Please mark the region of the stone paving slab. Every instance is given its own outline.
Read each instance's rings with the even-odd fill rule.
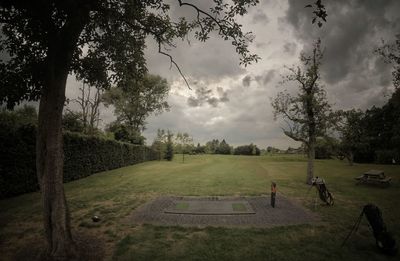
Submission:
[[[294,225],[312,223],[320,221],[319,217],[314,213],[304,208],[298,204],[280,195],[277,196],[275,209],[270,206],[270,196],[252,197],[160,197],[137,208],[129,217],[127,221],[134,224],[148,224],[170,226],[187,226],[204,227],[208,226],[223,227],[268,227]],[[224,215],[190,214],[181,213],[177,214],[173,213],[166,213],[165,211],[174,207],[178,200],[191,202],[194,201],[247,201],[255,213],[250,215],[238,215],[228,214]]]
[[[173,204],[169,207],[164,210],[164,213],[175,214],[181,214],[204,215],[236,215],[251,214],[255,214],[253,209],[247,200],[214,200],[204,199],[202,200],[173,200]]]

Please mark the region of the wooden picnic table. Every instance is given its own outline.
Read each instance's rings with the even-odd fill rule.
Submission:
[[[386,186],[390,185],[391,177],[386,177],[383,170],[369,170],[362,175],[358,177],[354,178],[358,181],[357,184],[367,184],[382,185],[386,185]]]

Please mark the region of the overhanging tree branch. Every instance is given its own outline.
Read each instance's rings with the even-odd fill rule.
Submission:
[[[163,35],[165,32],[165,30],[160,32],[156,32],[156,31],[150,29],[148,26],[144,25],[139,21],[136,21],[142,25],[137,25],[130,22],[131,21],[124,20],[125,23],[134,28],[136,28],[154,36],[156,41],[157,41],[158,47],[158,53],[168,57],[170,61],[171,64],[174,64],[179,73],[184,80],[187,86],[190,90],[192,90],[186,78],[182,72],[179,65],[177,64],[171,55],[167,53],[162,50],[162,45],[165,43],[169,44],[167,45],[171,45],[173,44],[167,41],[168,40],[163,40]]]
[[[171,55],[162,51],[161,47],[161,43],[162,42],[158,41],[158,51],[159,53],[168,57],[169,57],[170,61],[170,63],[174,64],[176,68],[180,74],[181,76],[184,80],[188,88],[191,90],[191,88],[187,80],[186,79],[186,78],[182,72],[178,64],[176,63]]]

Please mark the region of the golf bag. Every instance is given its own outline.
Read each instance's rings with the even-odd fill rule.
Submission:
[[[352,233],[358,229],[358,228],[364,213],[373,231],[373,234],[375,238],[377,247],[383,253],[389,255],[394,255],[397,253],[397,249],[396,242],[392,235],[388,232],[385,224],[383,220],[382,215],[380,209],[376,206],[372,204],[369,204],[364,206],[362,211],[358,219],[349,234],[346,238],[342,245],[343,246],[346,242]]]
[[[328,205],[332,206],[334,203],[333,195],[329,192],[323,179],[321,178],[316,177],[311,180],[312,182],[311,186],[315,186],[318,192],[319,196],[320,199]]]

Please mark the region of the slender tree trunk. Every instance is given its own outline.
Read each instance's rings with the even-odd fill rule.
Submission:
[[[311,181],[314,176],[314,169],[315,151],[315,137],[313,142],[311,138],[311,140],[308,146],[308,155],[307,174],[306,184],[311,184]]]
[[[308,157],[307,174],[306,183],[310,185],[311,183],[312,185],[312,179],[314,176],[314,164],[315,156],[316,134],[316,126],[314,110],[313,106],[313,94],[312,89],[316,86],[312,85],[307,91],[307,97],[306,104],[307,108],[308,128]]]
[[[348,161],[350,166],[353,166],[354,160],[354,155],[352,151],[350,151],[348,155]]]

